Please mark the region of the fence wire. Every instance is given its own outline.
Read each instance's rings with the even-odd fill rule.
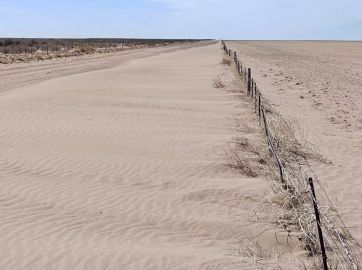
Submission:
[[[308,181],[311,177],[318,185],[319,182],[317,176],[312,171],[308,164],[307,155],[308,150],[313,150],[306,142],[307,150],[298,152],[297,147],[303,148],[304,146],[294,137],[293,130],[289,123],[277,112],[272,107],[263,96],[255,81],[251,76],[251,69],[244,66],[238,58],[237,52],[228,49],[224,41],[222,41],[222,48],[229,57],[233,57],[236,70],[240,76],[247,90],[247,94],[255,107],[255,111],[259,116],[260,122],[263,129],[264,129],[270,153],[274,160],[277,168],[282,189],[284,190],[286,195],[285,202],[289,204],[293,219],[293,223],[296,224],[302,236],[300,240],[303,242],[305,248],[320,266],[323,260],[322,255],[325,249],[328,259],[328,263],[323,268],[354,270],[361,269],[353,253],[352,247],[357,248],[356,243],[340,218],[325,192],[318,194],[318,201],[322,201],[325,205],[321,206],[313,196]],[[317,225],[319,225],[323,234],[317,235]],[[316,217],[319,213],[321,222],[317,222]],[[310,151],[311,154],[318,156],[315,152]],[[323,242],[320,238],[324,240],[323,246],[319,243]],[[323,188],[319,185],[319,191]],[[316,206],[316,210],[313,206],[314,202]]]

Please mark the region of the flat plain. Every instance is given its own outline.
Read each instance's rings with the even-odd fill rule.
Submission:
[[[298,240],[298,233],[282,230],[271,223],[262,221],[272,209],[265,208],[265,202],[277,199],[272,195],[269,169],[264,163],[269,157],[265,138],[250,102],[245,100],[244,89],[232,66],[222,64],[223,54],[220,43],[209,42],[136,49],[118,53],[100,54],[56,60],[0,65],[0,193],[0,269],[261,269],[305,269],[306,252]],[[302,134],[316,146],[327,162],[309,160],[311,167],[357,241],[362,242],[361,160],[362,154],[362,43],[324,42],[230,42],[226,44],[238,52],[244,64],[251,67],[258,86],[274,108],[295,125]],[[236,168],[229,156],[237,150],[241,154],[242,168]],[[222,87],[215,88],[215,78],[220,78]]]

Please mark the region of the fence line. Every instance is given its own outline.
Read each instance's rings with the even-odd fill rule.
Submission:
[[[237,71],[244,83],[247,93],[251,100],[259,117],[260,122],[264,129],[268,144],[269,150],[275,162],[282,187],[297,200],[297,206],[293,206],[293,210],[297,217],[295,221],[298,225],[306,247],[314,258],[321,254],[324,270],[328,270],[328,266],[332,266],[332,259],[337,259],[343,269],[352,270],[356,270],[360,269],[353,254],[350,245],[354,242],[348,231],[340,220],[339,227],[343,229],[344,233],[338,230],[334,222],[331,221],[321,209],[317,202],[314,186],[313,179],[304,169],[298,160],[292,157],[284,157],[284,161],[280,155],[280,146],[283,142],[278,137],[276,131],[272,131],[271,125],[273,119],[267,119],[266,107],[270,113],[269,116],[278,115],[271,108],[263,97],[261,92],[258,88],[255,81],[252,77],[252,73],[251,68],[246,68],[238,58],[237,52],[227,48],[226,43],[222,41],[223,50],[229,57],[233,56],[235,67]],[[328,259],[327,254],[334,255]],[[309,193],[309,198],[305,195]],[[310,219],[311,215],[314,218]]]

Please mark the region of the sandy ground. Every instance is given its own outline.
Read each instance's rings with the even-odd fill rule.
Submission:
[[[50,79],[58,77],[96,70],[115,67],[126,61],[136,58],[148,56],[156,55],[162,52],[170,52],[181,49],[202,46],[206,44],[213,43],[213,41],[205,41],[193,44],[172,45],[155,48],[144,48],[104,54],[97,53],[90,55],[85,55],[66,58],[50,59],[39,61],[35,61],[27,63],[0,64],[0,92],[13,89]]]
[[[222,53],[218,44],[180,50],[157,49],[108,58],[89,58],[70,61],[1,69],[0,100],[0,180],[0,269],[240,269],[273,269],[283,259],[284,269],[297,268],[296,254],[301,250],[284,245],[288,237],[265,225],[249,224],[250,209],[258,205],[269,191],[269,186],[263,176],[247,177],[226,166],[225,153],[237,132],[258,139],[258,133],[236,129],[235,119],[244,115],[243,121],[250,125],[255,119],[247,117],[247,108],[241,104],[230,68],[220,64]],[[238,240],[259,234],[258,241],[267,252],[278,248],[278,255],[266,252],[254,257],[238,251]],[[212,79],[219,73],[228,86],[219,90],[212,87]],[[276,237],[282,246],[276,244]]]
[[[327,191],[330,198],[339,211],[344,221],[358,241],[362,244],[362,129],[362,42],[276,42],[247,41],[249,42],[226,42],[230,48],[238,51],[245,65],[252,68],[253,76],[264,95],[270,100],[275,108],[295,124],[298,123],[309,140],[319,147],[321,153],[333,163],[327,164],[311,160],[312,167]]]

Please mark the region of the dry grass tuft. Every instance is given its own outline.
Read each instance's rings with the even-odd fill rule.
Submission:
[[[223,57],[222,62],[222,64],[227,65],[229,65],[230,66],[232,62],[230,58],[226,57]]]
[[[324,157],[320,154],[318,149],[311,143],[307,140],[305,134],[296,122],[292,124],[290,121],[286,121],[280,114],[269,110],[267,117],[268,117],[268,124],[271,131],[273,135],[273,144],[277,146],[277,151],[279,155],[282,160],[290,160],[291,157],[302,164],[305,164],[306,160],[311,159],[317,160],[323,162],[328,163]]]
[[[238,252],[240,256],[245,257],[250,257],[255,259],[253,260],[264,259],[271,259],[273,256],[273,252],[269,249],[263,247],[254,239],[240,239],[238,245]]]
[[[96,52],[96,48],[91,46],[82,46],[84,47],[80,47],[73,50],[73,53],[84,54],[92,54]]]
[[[244,156],[235,149],[230,149],[226,154],[228,161],[228,166],[234,169],[239,171],[242,174],[251,177],[257,177],[258,175],[252,168],[251,164],[246,156]]]
[[[234,120],[237,131],[240,132],[250,134],[254,134],[258,132],[259,130],[259,126],[251,123],[250,121],[241,121],[240,118],[245,119],[243,120],[247,119],[248,115],[244,115],[238,118],[235,117]]]
[[[220,76],[217,76],[217,78],[213,79],[213,87],[216,88],[224,88],[225,86],[224,82],[221,80]]]

